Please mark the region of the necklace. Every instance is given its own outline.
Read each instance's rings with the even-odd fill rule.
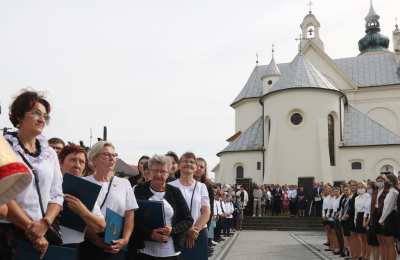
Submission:
[[[15,136],[17,139],[19,144],[23,150],[25,154],[27,154],[33,157],[38,157],[40,155],[41,151],[41,147],[40,143],[38,139],[35,139],[36,152],[30,152],[24,145],[21,141],[17,134],[15,134]]]

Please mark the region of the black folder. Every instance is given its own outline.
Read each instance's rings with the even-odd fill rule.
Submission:
[[[72,195],[80,199],[83,204],[91,211],[92,211],[96,201],[99,193],[102,187],[85,179],[66,173],[65,172],[63,179],[63,193]],[[71,211],[65,202],[61,214],[60,223],[61,225],[72,229],[78,231],[83,232],[86,226],[85,222],[76,214]]]
[[[135,213],[135,219],[137,219],[137,223],[140,223],[140,225],[143,225],[150,229],[154,229],[161,228],[165,227],[166,223],[165,222],[165,216],[164,211],[163,202],[159,201],[141,200],[137,200],[139,208]]]

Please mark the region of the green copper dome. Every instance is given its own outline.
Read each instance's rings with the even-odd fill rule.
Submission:
[[[374,9],[371,1],[370,9],[368,14],[365,19],[366,23],[366,34],[358,43],[359,49],[361,53],[372,51],[387,50],[389,45],[389,38],[379,33],[380,31],[380,25],[379,20],[380,16],[376,13]]]

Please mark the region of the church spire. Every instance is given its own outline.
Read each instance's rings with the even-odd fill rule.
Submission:
[[[376,51],[387,50],[389,43],[389,39],[385,36],[379,33],[381,31],[379,22],[380,16],[376,12],[373,5],[373,1],[370,0],[370,8],[368,13],[365,18],[366,24],[366,31],[365,29],[366,34],[358,43],[360,52],[363,53],[370,51]]]

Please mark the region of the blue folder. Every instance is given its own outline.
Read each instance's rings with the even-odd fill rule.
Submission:
[[[73,248],[57,246],[49,246],[49,247],[43,259],[41,260],[74,260],[78,259],[78,254],[77,249]],[[15,260],[39,260],[40,258],[39,252],[35,249],[31,243],[23,240],[18,240],[16,244],[16,253]]]
[[[112,210],[108,208],[106,210],[106,226],[104,236],[104,241],[106,244],[110,244],[114,243],[112,241],[120,239],[122,236],[123,229],[124,225],[124,218],[117,213]]]
[[[83,204],[91,211],[92,211],[96,201],[99,193],[102,187],[85,179],[66,173],[65,172],[63,179],[63,193],[72,195],[80,199]],[[78,231],[83,232],[86,226],[85,222],[76,214],[71,211],[65,202],[61,213],[60,224],[64,226],[72,229]]]
[[[139,207],[139,208],[135,213],[135,219],[138,221],[135,223],[139,223],[142,225],[146,226],[146,228],[151,229],[163,228],[166,224],[165,221],[165,217],[163,203],[162,201],[139,200],[137,200]]]

